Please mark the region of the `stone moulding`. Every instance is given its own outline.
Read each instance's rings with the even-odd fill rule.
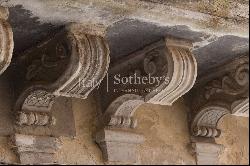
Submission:
[[[197,85],[193,89],[189,97],[192,101],[191,110],[191,121],[190,125],[191,139],[193,147],[196,153],[197,164],[204,164],[208,165],[213,164],[218,164],[218,157],[223,145],[219,145],[215,143],[215,138],[220,136],[222,131],[218,127],[218,123],[222,120],[225,115],[231,115],[249,117],[249,55],[245,56],[242,56],[218,68],[217,68],[204,76],[199,78]],[[203,149],[211,149],[205,151]]]
[[[57,114],[53,114],[52,108],[59,97],[73,97],[83,99],[85,99],[94,88],[100,84],[107,72],[109,64],[109,49],[107,43],[102,37],[85,34],[83,32],[75,31],[69,27],[55,35],[53,38],[28,51],[16,61],[16,78],[20,83],[16,86],[17,96],[17,100],[14,109],[16,116],[16,135],[14,140],[14,144],[18,142],[17,138],[22,141],[37,140],[40,146],[39,139],[40,142],[57,139],[58,133],[55,137],[53,132],[60,133],[55,131],[55,127],[62,116]],[[19,151],[26,148],[25,141],[23,145],[16,145],[20,159],[21,164],[43,164],[54,163],[54,154],[47,151],[49,147],[37,146],[36,143],[26,146],[32,151]],[[68,127],[74,127],[74,125],[67,125],[74,121],[73,115],[72,117],[64,117],[64,119],[69,120],[63,127],[61,123],[61,128],[71,131]],[[37,132],[37,128],[41,131],[47,131],[45,132]],[[17,133],[22,135],[22,137],[18,137]],[[46,150],[41,152],[40,150]]]
[[[10,64],[12,57],[13,50],[14,46],[13,35],[12,29],[10,25],[6,20],[7,18],[6,13],[8,13],[7,9],[0,6],[0,75],[5,71]]]
[[[145,103],[167,105],[171,105],[179,98],[188,92],[193,86],[195,82],[197,74],[197,64],[195,59],[191,52],[192,44],[189,42],[181,39],[169,38],[165,38],[165,39],[144,48],[112,66],[107,77],[107,83],[101,86],[102,104],[103,111],[101,116],[102,128],[97,134],[96,142],[99,144],[102,150],[105,161],[112,162],[135,163],[137,158],[136,153],[136,146],[143,142],[142,136],[136,133],[132,130],[136,127],[137,123],[136,119],[133,117],[138,107]],[[160,78],[158,83],[155,82],[143,84],[118,84],[114,82],[117,75],[124,77],[138,76],[144,81],[146,77],[156,78],[154,79]],[[130,134],[139,139],[140,141],[136,139],[129,141]],[[104,92],[104,88],[108,88],[108,92]]]

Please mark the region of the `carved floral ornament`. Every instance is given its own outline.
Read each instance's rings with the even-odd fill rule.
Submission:
[[[212,76],[207,76],[207,78],[204,78],[205,82],[209,79],[213,81],[207,81],[204,86],[204,81],[200,83],[200,85],[195,90],[196,97],[194,97],[193,104],[193,117],[191,125],[191,131],[193,136],[197,136],[206,137],[210,138],[219,137],[221,132],[218,128],[218,123],[225,115],[230,114],[238,116],[249,116],[249,56],[244,56],[237,59],[232,62],[227,64],[223,66],[223,68],[216,69],[217,73],[212,71]]]

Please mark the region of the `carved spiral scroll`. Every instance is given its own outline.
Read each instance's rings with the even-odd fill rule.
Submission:
[[[218,137],[219,135],[218,123],[224,115],[229,114],[248,117],[249,115],[249,55],[238,58],[226,64],[207,75],[203,79],[207,81],[197,86],[195,90],[195,95],[193,98],[193,118],[191,126],[192,136],[213,137]]]
[[[11,27],[8,22],[0,18],[0,75],[6,70],[9,65],[11,61],[14,46],[13,37],[13,33]]]
[[[166,38],[166,39],[153,44],[129,56],[130,58],[125,60],[111,68],[111,71],[109,77],[110,83],[115,82],[114,77],[120,74],[125,77],[131,77],[131,73],[135,73],[134,75],[138,76],[138,79],[148,78],[152,77],[159,80],[158,84],[154,83],[139,83],[139,85],[136,83],[127,85],[119,84],[112,84],[111,88],[116,87],[114,93],[109,96],[114,100],[111,101],[104,114],[104,124],[128,128],[133,128],[135,123],[132,117],[137,108],[144,103],[148,103],[166,105],[170,105],[190,90],[194,85],[197,75],[197,64],[195,59],[191,52],[192,44],[186,41],[178,39],[170,39]],[[135,90],[130,93],[124,91],[125,88]],[[140,91],[135,92],[137,87]],[[144,90],[149,88],[149,91]],[[116,92],[117,88],[119,92]]]
[[[94,36],[73,31],[66,31],[64,30],[59,33],[52,39],[43,43],[39,46],[29,51],[22,57],[20,61],[22,69],[26,67],[26,79],[24,82],[24,87],[16,103],[15,111],[20,112],[26,111],[30,112],[50,112],[56,98],[60,96],[80,98],[81,99],[85,99],[88,95],[102,80],[105,76],[107,72],[109,64],[109,50],[108,46],[103,38],[98,36]]]
[[[166,45],[169,53],[165,54],[168,64],[167,68],[168,67],[167,73],[171,72],[172,77],[171,77],[169,82],[168,84],[164,83],[162,84],[158,87],[153,92],[148,94],[145,99],[148,103],[158,104],[165,105],[172,105],[178,98],[182,96],[190,90],[193,86],[196,80],[197,74],[197,63],[195,59],[190,50],[192,45],[188,43],[178,41],[170,39],[166,39]],[[170,74],[165,74],[168,75]]]
[[[82,34],[69,33],[69,39],[72,46],[72,52],[71,57],[72,57],[68,68],[64,75],[57,81],[60,86],[54,93],[56,95],[61,96],[81,98],[83,99],[87,97],[90,92],[97,86],[99,85],[102,80],[105,76],[107,72],[109,64],[109,51],[108,46],[105,40],[101,37]]]

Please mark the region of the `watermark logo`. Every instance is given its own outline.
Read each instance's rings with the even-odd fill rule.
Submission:
[[[151,76],[153,75],[142,76],[136,73],[132,74],[134,75],[126,76],[121,75],[123,74],[119,74],[111,75],[107,74],[106,79],[106,91],[108,92],[112,91],[113,92],[119,92],[134,93],[138,93],[143,90],[144,91],[148,93],[151,91],[151,87],[157,88],[158,87],[163,84],[169,84],[170,80],[170,78],[165,76]],[[83,81],[79,78],[79,89],[86,88],[95,88],[99,89],[101,83],[95,80]],[[132,87],[138,87],[136,88],[130,88]],[[144,88],[147,87],[149,88]]]

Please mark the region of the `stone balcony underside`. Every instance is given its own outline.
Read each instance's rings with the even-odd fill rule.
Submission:
[[[135,145],[143,142],[143,137],[127,130],[131,131],[136,126],[132,116],[137,107],[143,103],[149,103],[165,105],[170,105],[180,97],[192,89],[197,75],[198,81],[211,70],[238,59],[245,55],[243,62],[248,61],[249,44],[248,31],[248,10],[245,1],[234,2],[229,4],[215,2],[208,7],[204,0],[201,4],[196,1],[169,2],[160,0],[139,0],[119,1],[77,0],[73,2],[68,0],[50,0],[46,1],[36,0],[0,0],[0,6],[10,7],[8,21],[12,28],[15,44],[13,57],[9,67],[0,78],[0,98],[5,97],[7,102],[0,103],[4,107],[0,111],[0,134],[5,136],[23,134],[22,139],[33,134],[39,141],[41,136],[45,136],[45,140],[50,139],[55,139],[60,136],[75,136],[75,129],[70,100],[63,98],[55,98],[61,96],[85,99],[93,89],[84,90],[80,89],[75,90],[77,79],[82,79],[86,82],[92,78],[96,78],[99,84],[106,74],[109,64],[109,55],[111,62],[109,72],[114,72],[116,68],[122,67],[118,71],[128,74],[130,68],[122,63],[133,61],[135,69],[144,63],[144,73],[151,73],[152,63],[157,74],[171,76],[169,85],[161,85],[161,92],[154,94],[136,94],[129,97],[120,94],[104,97],[111,109],[106,109],[101,116],[110,120],[107,125],[105,119],[101,127],[104,132],[99,133],[96,140],[104,152],[104,157],[111,161],[122,160],[135,162]],[[34,76],[35,81],[18,79],[27,74],[20,66],[29,68],[38,59],[44,62],[42,50],[49,50],[48,54],[53,56],[59,50],[58,58],[62,58],[61,53],[67,54],[62,61],[58,62],[59,66],[66,65],[68,70],[57,68],[56,78],[48,79],[38,74]],[[23,81],[26,89],[26,83],[29,88],[20,92],[21,103],[17,102],[19,112],[17,122],[11,113],[15,100],[13,93],[13,82],[9,81],[13,78],[13,72],[17,79],[14,82]],[[44,105],[49,105],[46,114],[40,111],[36,102],[34,107],[26,106],[26,100],[40,102],[39,94],[42,89],[45,97],[53,98],[53,102]],[[243,100],[234,101],[230,107],[233,113],[240,115],[238,108],[245,113],[249,106],[248,94],[243,94]],[[202,147],[212,142],[202,142],[191,137],[193,145],[196,151],[197,163],[207,162],[206,155],[204,161]],[[198,136],[209,136],[218,137],[220,130],[211,130],[203,125],[198,127]],[[67,48],[61,52],[57,44],[60,40],[60,35],[63,30],[74,36],[62,35],[66,42]],[[136,138],[129,142],[125,141],[124,148],[117,148],[115,144],[120,141],[124,144],[123,133]],[[23,154],[30,156],[23,149],[27,148],[25,143],[16,147],[21,159]],[[222,148],[212,145],[215,152],[211,155],[208,147],[209,157],[214,159]],[[250,73],[244,63],[244,75],[239,74],[239,82],[242,75],[244,83],[250,81],[245,79],[245,75]],[[40,155],[41,148],[35,145],[28,148],[34,149],[35,155]],[[46,163],[46,157],[52,157],[45,147],[46,155],[41,157],[41,163]],[[45,128],[42,132],[31,127],[35,125]],[[213,9],[225,9],[224,14]],[[47,69],[46,74],[53,74],[53,70]],[[31,163],[36,163],[35,158],[40,156],[35,156]],[[44,65],[50,68],[50,61]],[[24,157],[23,163],[30,162]],[[67,26],[72,22],[77,23],[72,26]],[[166,67],[167,71],[158,73]],[[35,85],[42,82],[43,87]],[[124,160],[123,149],[127,155]],[[70,121],[65,127],[64,121]],[[131,145],[132,152],[126,145]],[[74,93],[82,90],[82,94]],[[30,133],[29,127],[34,129]],[[24,53],[27,49],[32,51]],[[69,91],[64,91],[65,86]],[[4,71],[10,62],[4,67]],[[68,15],[62,14],[67,11]],[[116,129],[120,130],[117,135]],[[75,66],[79,65],[79,70]]]

